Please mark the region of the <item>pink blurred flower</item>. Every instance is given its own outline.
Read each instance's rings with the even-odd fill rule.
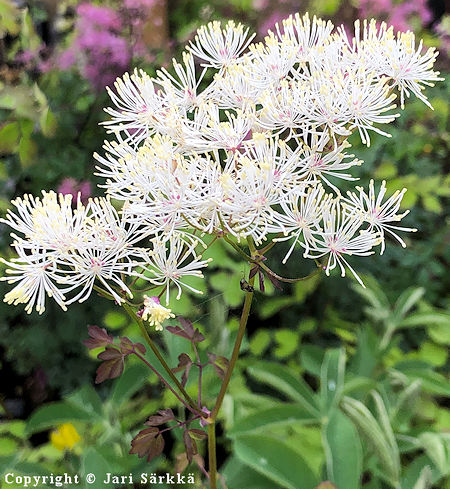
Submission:
[[[396,30],[406,31],[411,29],[410,21],[416,15],[420,20],[423,27],[432,20],[432,15],[427,5],[427,0],[404,1],[403,3],[394,4],[391,0],[359,0],[359,16],[367,18],[373,16],[379,18],[383,18],[389,25],[393,25]]]
[[[275,11],[261,23],[258,29],[258,33],[262,36],[266,36],[268,32],[269,29],[272,30],[274,29],[276,22],[281,23],[281,21],[289,16],[289,14],[284,12]]]
[[[122,28],[122,22],[120,17],[116,11],[108,7],[101,7],[87,3],[83,3],[78,6],[76,10],[78,16],[78,20],[90,26],[94,25],[98,27],[102,27],[106,29],[112,29],[118,31]]]
[[[82,202],[86,203],[91,196],[92,192],[91,182],[86,180],[78,181],[73,178],[64,178],[61,182],[57,190],[60,193],[67,195],[72,195],[75,203],[79,193]]]
[[[75,24],[75,37],[72,45],[60,55],[58,62],[61,69],[67,69],[72,66],[77,65],[81,73],[90,83],[96,91],[102,91],[106,85],[112,84],[117,77],[122,75],[128,68],[131,60],[131,51],[126,40],[120,36],[123,23],[117,12],[108,7],[101,7],[83,3],[77,7],[78,17]]]

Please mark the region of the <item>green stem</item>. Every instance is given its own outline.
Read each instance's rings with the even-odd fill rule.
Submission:
[[[318,268],[306,276],[297,278],[290,278],[282,277],[274,272],[262,262],[259,262],[258,265],[269,274],[276,279],[282,282],[290,283],[294,283],[307,280],[320,273],[321,273],[322,269],[321,267],[316,267]]]
[[[164,369],[175,384],[193,410],[197,413],[199,412],[195,403],[186,391],[167,364],[160,352],[158,348],[153,341],[149,335],[142,320],[139,318],[129,305],[124,304],[122,305],[130,317],[132,319],[137,323],[147,343],[150,347],[153,352],[158,359]]]
[[[208,469],[209,471],[210,489],[217,489],[217,470],[216,447],[215,422],[208,425],[208,448],[209,464]]]
[[[224,234],[223,238],[226,242],[232,246],[241,256],[247,260],[245,261],[253,261],[252,257],[250,256],[246,253],[236,244],[226,236]]]
[[[237,336],[230,361],[215,404],[210,416],[208,430],[209,469],[210,481],[210,489],[217,489],[217,464],[216,455],[215,426],[217,417],[220,409],[234,369],[238,358],[241,345],[244,337],[253,298],[254,292],[246,292],[244,304],[240,320],[239,328]],[[253,287],[255,277],[249,278],[249,285]]]

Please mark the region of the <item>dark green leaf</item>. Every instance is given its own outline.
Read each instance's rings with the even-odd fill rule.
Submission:
[[[253,469],[286,489],[312,489],[319,483],[316,476],[300,454],[284,442],[278,439],[262,435],[246,435],[237,438],[234,446],[236,455],[240,460]]]
[[[329,480],[335,483],[338,488],[353,489],[361,489],[362,461],[363,463],[362,446],[357,431],[352,423],[342,412],[335,410],[324,429],[324,440],[326,444],[327,471]]]

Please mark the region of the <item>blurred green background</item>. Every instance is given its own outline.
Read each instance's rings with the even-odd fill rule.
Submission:
[[[384,255],[353,262],[369,286],[364,290],[338,275],[322,277],[277,291],[268,286],[265,295],[258,293],[241,358],[222,412],[222,430],[219,434],[219,461],[228,489],[311,489],[321,481],[332,480],[339,489],[405,489],[450,488],[450,394],[448,348],[450,343],[448,198],[450,194],[449,159],[449,80],[427,91],[434,110],[413,99],[391,130],[392,140],[375,135],[369,150],[354,139],[353,152],[366,163],[356,171],[364,186],[370,178],[387,180],[389,192],[408,187],[403,205],[412,209],[405,222],[420,231],[407,237],[406,250],[391,242]],[[53,189],[87,197],[100,195],[92,152],[100,150],[106,135],[98,123],[106,118],[102,108],[109,104],[104,86],[136,66],[152,73],[178,55],[199,26],[211,20],[234,18],[252,27],[261,39],[268,28],[291,13],[308,11],[349,27],[356,18],[375,16],[401,29],[411,29],[441,51],[438,64],[445,78],[449,70],[450,17],[444,13],[444,2],[380,0],[324,0],[305,2],[290,0],[220,0],[26,1],[0,0],[0,212],[3,216],[13,196]],[[22,310],[0,303],[0,474],[12,471],[18,474],[173,471],[186,465],[179,454],[182,441],[174,435],[161,457],[148,464],[128,453],[130,441],[146,419],[159,408],[176,406],[175,399],[138,365],[129,364],[123,377],[92,388],[97,362],[80,342],[87,337],[87,324],[97,324],[113,333],[138,338],[139,333],[120,309],[94,296],[86,304],[76,304],[65,314],[52,302],[43,316],[24,314]],[[218,244],[207,252],[215,258],[201,286],[206,294],[200,299],[186,296],[171,305],[175,313],[191,318],[206,336],[201,355],[209,351],[228,356],[232,346],[243,296],[238,283],[248,270],[239,257]],[[284,251],[277,246],[269,256],[276,272],[295,277],[309,272],[309,264],[291,259],[288,270],[279,265]],[[157,336],[173,367],[183,346],[166,332]],[[10,257],[8,230],[0,223],[0,256]],[[215,372],[208,372],[206,382],[211,401],[219,386]],[[186,470],[197,475],[196,487],[202,487],[199,469],[195,463]],[[0,281],[0,292],[3,296],[8,287]],[[195,384],[187,387],[195,395]]]

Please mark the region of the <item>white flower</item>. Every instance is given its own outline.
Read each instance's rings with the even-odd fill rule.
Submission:
[[[314,15],[312,23],[307,12],[302,18],[297,12],[294,16],[290,15],[288,18],[283,20],[281,26],[277,22],[276,29],[279,38],[284,43],[288,40],[295,44],[296,52],[296,61],[302,63],[309,61],[314,55],[315,50],[323,46],[328,41],[334,25],[329,21],[318,20]]]
[[[330,207],[325,207],[323,214],[323,231],[316,234],[314,239],[310,244],[310,250],[305,256],[316,259],[328,255],[327,263],[324,268],[327,275],[338,265],[341,271],[341,276],[345,276],[345,266],[348,267],[358,282],[364,287],[362,280],[344,257],[344,255],[348,255],[367,256],[373,254],[372,248],[380,243],[381,239],[379,235],[368,230],[361,230],[362,219],[353,213],[347,213],[341,206],[339,200],[335,200]]]
[[[407,247],[405,243],[393,230],[409,232],[413,232],[418,231],[414,228],[401,227],[389,224],[393,222],[398,222],[409,213],[409,209],[397,215],[402,199],[407,189],[405,188],[400,191],[395,191],[394,194],[383,203],[383,199],[386,192],[386,181],[382,182],[378,195],[376,195],[373,180],[371,180],[369,186],[369,192],[367,195],[362,187],[356,187],[359,194],[351,191],[347,192],[348,198],[343,200],[343,205],[351,212],[355,213],[362,219],[369,224],[369,230],[374,229],[380,233],[383,238],[381,245],[381,249],[380,254],[383,254],[385,248],[384,235],[385,231],[392,235],[403,247]]]
[[[304,255],[307,256],[311,246],[314,242],[314,233],[321,232],[321,223],[325,209],[331,204],[332,194],[326,194],[322,185],[318,184],[314,186],[310,186],[305,194],[291,194],[289,200],[286,200],[281,203],[282,212],[276,214],[275,219],[276,227],[272,230],[276,232],[280,230],[286,236],[282,237],[274,238],[274,241],[284,241],[294,239],[290,247],[283,260],[283,264],[287,262],[298,242],[305,248]],[[303,241],[299,240],[303,237]]]
[[[158,297],[149,297],[144,294],[144,308],[142,312],[142,319],[149,322],[150,326],[155,326],[155,331],[162,331],[163,329],[162,324],[165,320],[176,317],[171,311],[171,310],[161,305]]]
[[[131,76],[126,72],[122,79],[118,78],[114,84],[117,94],[112,89],[107,88],[110,97],[116,108],[109,107],[104,110],[111,116],[111,120],[102,123],[107,127],[109,133],[114,133],[118,131],[124,131],[127,138],[132,140],[138,143],[158,131],[164,130],[167,119],[170,113],[173,117],[173,107],[171,108],[167,99],[162,91],[156,89],[153,82],[145,72],[136,70]]]
[[[48,192],[42,191],[43,197],[41,198],[26,194],[21,198],[15,199],[12,203],[16,208],[16,212],[8,209],[6,219],[0,219],[5,224],[24,236],[12,235],[23,247],[31,249],[45,248],[57,252],[63,252],[74,247],[81,246],[84,239],[84,226],[86,214],[85,208],[78,198],[75,210],[72,206],[72,195],[57,194],[52,191]]]
[[[64,311],[67,310],[65,296],[59,289],[56,283],[58,276],[55,269],[55,265],[51,257],[46,257],[44,253],[39,253],[32,255],[27,254],[21,247],[15,248],[19,255],[19,257],[9,262],[0,257],[0,261],[8,265],[7,276],[0,278],[0,280],[5,281],[9,284],[16,284],[14,288],[4,296],[4,302],[15,305],[22,304],[26,304],[25,311],[30,314],[34,307],[40,315],[45,311],[45,300],[46,296],[53,298],[60,306]]]
[[[176,74],[177,78],[172,75],[164,68],[157,72],[158,78],[154,81],[162,86],[168,98],[173,98],[172,103],[178,105],[182,105],[189,109],[198,105],[199,99],[198,89],[201,82],[206,71],[206,68],[204,68],[197,80],[193,54],[184,52],[182,56],[183,58],[183,64],[179,63],[173,58],[173,67]]]
[[[195,293],[202,294],[200,290],[196,289],[182,281],[183,277],[190,276],[202,278],[203,276],[201,269],[207,266],[210,260],[202,260],[200,255],[196,254],[195,249],[196,243],[187,243],[178,236],[174,234],[167,242],[159,238],[152,239],[152,248],[148,253],[148,265],[142,267],[152,275],[148,279],[152,284],[165,287],[166,291],[166,304],[169,304],[170,294],[170,285],[174,284],[178,290],[177,299],[181,298],[182,286]]]
[[[234,63],[239,56],[247,47],[255,35],[248,36],[249,29],[244,29],[244,26],[240,23],[236,25],[234,21],[229,21],[223,29],[219,21],[214,21],[206,25],[199,28],[194,40],[188,47],[189,51],[202,60],[207,62],[202,65],[217,68],[222,68]]]
[[[96,175],[102,178],[108,199],[94,199],[84,206],[80,200],[46,191],[41,198],[26,195],[13,201],[13,207],[0,222],[9,226],[18,258],[9,261],[6,280],[16,286],[4,299],[12,304],[26,303],[26,310],[44,311],[46,295],[53,296],[61,307],[88,299],[96,283],[119,303],[131,294],[131,277],[139,277],[164,290],[168,302],[170,286],[178,289],[178,299],[184,289],[199,293],[185,277],[203,277],[201,270],[209,264],[196,250],[205,248],[205,233],[219,238],[230,233],[241,245],[244,237],[258,245],[266,241],[292,241],[283,261],[292,256],[297,243],[303,250],[303,257],[315,259],[327,256],[326,273],[339,265],[342,275],[348,266],[358,281],[362,282],[346,260],[345,255],[367,256],[378,243],[384,252],[384,234],[388,233],[405,246],[395,231],[414,231],[396,225],[408,212],[398,212],[405,189],[384,200],[387,185],[383,182],[377,196],[372,181],[367,195],[359,186],[344,199],[333,179],[356,180],[350,169],[363,163],[347,152],[349,135],[357,132],[363,143],[370,145],[370,131],[389,136],[382,126],[393,122],[398,115],[392,112],[396,91],[400,91],[400,106],[411,93],[428,104],[423,89],[441,79],[432,68],[438,53],[433,49],[424,51],[411,32],[395,34],[385,23],[356,21],[353,38],[341,27],[334,33],[332,23],[295,14],[279,24],[259,43],[251,44],[253,37],[242,24],[213,22],[200,28],[185,52],[181,63],[174,60],[171,69],[161,68],[155,78],[137,70],[118,79],[109,93],[113,106],[105,109],[111,119],[103,123],[116,140],[104,144],[105,155],[94,154],[97,161]],[[159,319],[171,312],[148,298],[143,313],[160,329]],[[123,203],[120,212],[112,206],[109,197]],[[207,76],[207,68],[217,69],[212,76]],[[327,194],[322,183],[331,188]],[[204,68],[197,68],[198,58]]]

